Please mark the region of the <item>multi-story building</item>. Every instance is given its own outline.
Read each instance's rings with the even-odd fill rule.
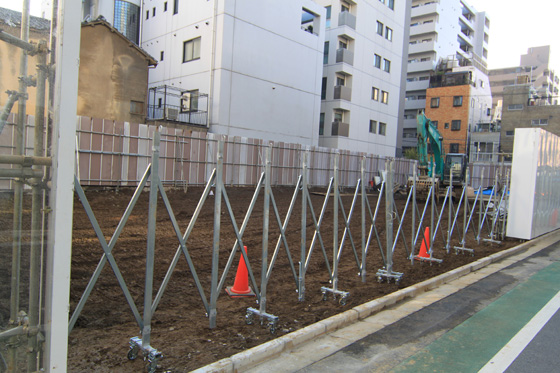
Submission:
[[[152,102],[148,117],[173,119],[201,125],[214,133],[314,145],[318,145],[319,133],[320,92],[326,16],[325,9],[310,0],[214,1],[192,1],[186,2],[159,0],[144,0],[142,14],[142,48],[159,59],[157,68],[151,70],[149,83]]]
[[[461,153],[468,154],[471,147],[472,135],[479,127],[480,123],[490,123],[491,99],[487,75],[473,66],[448,68],[443,63],[443,67],[430,77],[430,85],[426,92],[427,102],[425,113],[437,127],[443,138],[444,149],[446,153]],[[482,140],[478,139],[477,146],[482,147]],[[486,151],[486,143],[483,147]],[[491,146],[492,150],[494,146],[492,142]]]
[[[142,4],[142,0],[83,0],[82,5],[83,19],[87,21],[94,20],[101,16],[116,29],[131,41],[138,45],[140,38],[140,29],[141,17],[140,13]],[[51,0],[43,0],[43,7],[48,9]]]
[[[493,100],[493,106],[494,110],[498,105],[498,101],[503,101],[503,91],[506,86],[518,84],[529,84],[534,87],[543,104],[555,105],[558,104],[558,98],[560,79],[550,67],[550,46],[543,46],[529,48],[526,54],[520,56],[520,65],[516,67],[502,68],[489,70],[489,76]]]
[[[504,87],[503,92],[503,107],[500,137],[501,147],[501,151],[505,153],[512,153],[513,149],[514,137],[516,128],[528,128],[539,127],[560,137],[560,105],[550,105],[548,101],[542,99],[538,89],[530,84],[518,84]]]
[[[472,65],[480,72],[485,73],[487,64],[489,26],[490,22],[485,12],[478,12],[466,2],[462,0],[412,0],[412,6],[408,61],[408,69],[406,87],[406,98],[404,116],[403,149],[416,146],[416,116],[419,111],[427,107],[426,92],[430,83],[430,75],[442,61],[449,60],[460,66]]]
[[[410,1],[376,0],[361,1],[335,0],[315,0],[326,9],[326,35],[324,43],[319,145],[328,147],[349,149],[390,156],[400,155],[400,139],[403,118],[397,114],[402,111],[404,104],[404,79],[406,72],[406,66],[403,62],[407,54],[408,26],[410,7]]]

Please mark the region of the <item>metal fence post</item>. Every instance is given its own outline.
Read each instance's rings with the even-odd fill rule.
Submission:
[[[361,245],[362,249],[361,272],[361,278],[363,283],[367,282],[366,281],[366,201],[367,197],[366,192],[366,187],[365,170],[366,156],[362,156],[361,169]]]
[[[338,151],[335,153],[334,164],[334,181],[333,186],[334,190],[333,217],[333,262],[332,283],[332,287],[334,291],[338,291],[338,227],[339,193],[339,160],[340,154]]]
[[[306,245],[307,208],[307,164],[309,152],[307,151],[302,154],[302,195],[301,193],[302,201],[301,224],[301,246],[300,253],[299,272],[299,276],[298,299],[300,302],[305,300],[305,269],[306,251],[307,253]]]
[[[157,205],[159,157],[160,135],[159,131],[155,131],[154,136],[152,150],[152,166],[150,182],[149,199],[148,222],[145,283],[143,316],[142,349],[144,350],[148,349],[150,345],[151,331],[152,307],[153,280],[154,270],[156,225]]]
[[[218,288],[218,270],[219,252],[220,236],[221,214],[221,204],[223,185],[223,157],[224,143],[222,137],[218,141],[218,147],[216,173],[215,188],[214,221],[213,243],[212,258],[211,291],[210,299],[209,328],[216,328]]]
[[[266,298],[267,289],[268,253],[269,225],[270,202],[271,184],[271,167],[272,145],[270,143],[266,150],[265,165],[265,183],[264,196],[263,219],[262,250],[261,282],[261,294],[259,308],[261,314],[266,312],[266,307],[267,297]]]

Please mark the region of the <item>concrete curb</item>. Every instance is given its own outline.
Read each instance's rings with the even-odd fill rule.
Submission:
[[[203,373],[209,372],[232,373],[247,370],[285,351],[292,349],[313,339],[346,326],[363,319],[403,300],[414,297],[426,291],[434,289],[446,283],[450,282],[505,258],[519,253],[558,233],[554,231],[547,234],[509,249],[495,253],[463,266],[424,281],[355,307],[351,309],[288,334],[224,359],[200,368],[192,372]]]

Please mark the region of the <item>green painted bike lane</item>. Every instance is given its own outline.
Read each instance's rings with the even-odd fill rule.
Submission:
[[[554,262],[511,290],[479,312],[394,368],[391,372],[477,372],[523,328],[560,289],[560,262]]]

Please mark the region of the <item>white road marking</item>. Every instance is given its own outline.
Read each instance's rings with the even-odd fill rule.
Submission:
[[[489,373],[504,372],[534,338],[560,307],[560,291],[519,331],[519,332],[478,372],[481,373]]]

